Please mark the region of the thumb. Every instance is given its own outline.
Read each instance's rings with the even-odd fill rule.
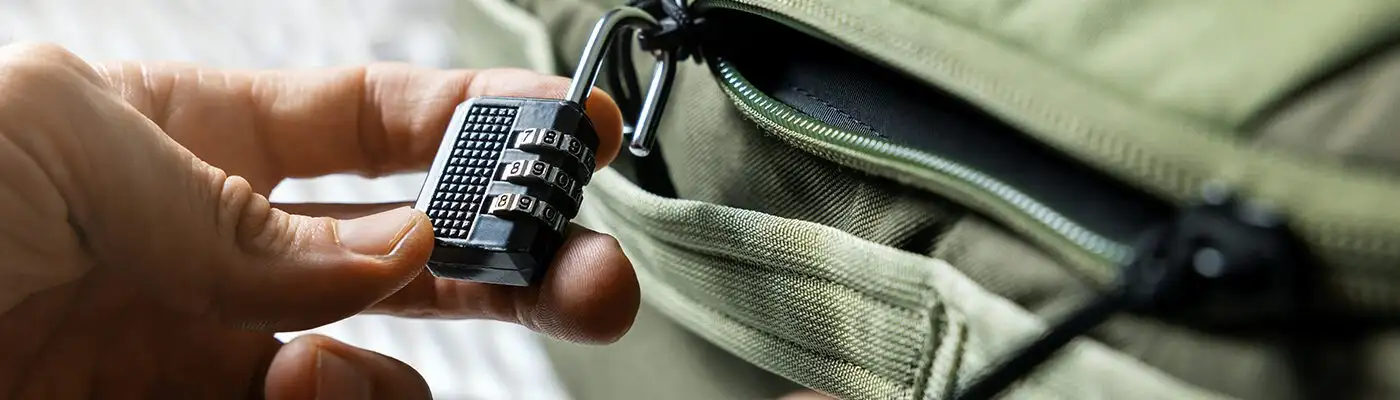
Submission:
[[[276,209],[244,179],[213,168],[148,125],[152,145],[120,144],[128,161],[115,164],[82,188],[89,189],[123,194],[91,203],[83,227],[101,264],[124,271],[138,279],[170,307],[196,317],[207,317],[248,329],[287,331],[308,329],[354,315],[401,289],[421,272],[432,250],[431,224],[424,213],[406,207],[348,221],[295,215]],[[106,196],[86,196],[89,200]]]
[[[287,331],[312,328],[354,315],[396,292],[421,273],[432,249],[431,224],[422,212],[406,207],[348,220],[293,215],[274,208],[241,177],[227,176],[212,167],[203,167],[205,177],[195,177],[185,193],[172,193],[172,198],[181,199],[187,208],[176,212],[165,211],[164,217],[151,216],[131,219],[132,224],[146,223],[150,236],[125,236],[140,243],[117,244],[128,260],[140,260],[125,264],[138,270],[170,306],[194,316],[207,317],[248,329]]]
[[[317,218],[290,214],[274,208],[239,177],[226,180],[224,199],[227,208],[221,211],[232,219],[242,219],[229,242],[237,244],[222,280],[211,286],[214,300],[206,311],[225,321],[252,328],[283,331],[305,329],[326,324],[361,312],[401,289],[421,273],[432,249],[432,227],[425,214],[415,209],[403,207],[353,219]],[[249,202],[241,207],[237,205],[237,198],[245,198]],[[232,194],[242,190],[249,194]]]
[[[393,399],[397,400],[432,399],[431,390],[422,376],[405,363],[381,354],[349,345],[321,335],[306,335],[297,338],[280,349],[269,367],[265,381],[265,397],[271,400],[330,399],[356,400],[361,399]]]

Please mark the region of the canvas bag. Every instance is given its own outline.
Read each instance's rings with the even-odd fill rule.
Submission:
[[[1106,0],[1090,2],[696,0],[689,10],[708,24],[698,60],[681,67],[659,131],[661,153],[642,159],[624,158],[592,182],[580,223],[617,235],[638,270],[645,302],[638,324],[620,344],[595,349],[550,342],[551,356],[570,389],[580,398],[770,398],[802,385],[846,398],[947,398],[1051,324],[1111,287],[1141,232],[1197,199],[1206,182],[1217,182],[1282,212],[1315,263],[1305,310],[1318,334],[1282,343],[1273,332],[1218,333],[1190,323],[1130,313],[1116,314],[1006,392],[1016,398],[1216,398],[1389,397],[1399,394],[1400,344],[1386,322],[1395,316],[1400,187],[1391,173],[1400,142],[1391,132],[1400,64],[1392,48],[1400,5],[1387,2],[1306,3]],[[561,72],[570,71],[591,27],[610,1],[518,0],[551,28]],[[622,91],[607,79],[603,89]]]

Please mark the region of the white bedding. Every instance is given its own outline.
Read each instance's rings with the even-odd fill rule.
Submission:
[[[512,66],[544,70],[549,62],[548,44],[541,26],[502,0],[300,0],[250,0],[224,1],[162,0],[0,0],[0,43],[23,40],[40,40],[58,43],[91,60],[146,59],[189,61],[228,67],[307,67],[356,64],[377,60],[393,60],[444,68]],[[439,399],[563,399],[563,392],[551,375],[533,334],[511,325],[482,321],[420,321],[362,315],[314,331],[399,358],[423,372]],[[273,191],[274,202],[373,202],[409,200],[417,193],[422,176],[418,173],[373,180],[344,176],[289,182]],[[302,333],[279,334],[284,340]]]

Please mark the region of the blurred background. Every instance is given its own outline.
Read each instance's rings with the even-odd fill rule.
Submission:
[[[92,61],[127,59],[183,61],[230,68],[297,68],[360,64],[375,61],[399,61],[425,67],[450,68],[516,67],[547,71],[551,63],[548,40],[540,24],[505,0],[327,0],[305,1],[259,0],[218,1],[188,0],[0,0],[0,44],[18,41],[53,41]],[[486,321],[421,321],[362,315],[314,331],[401,359],[421,371],[439,399],[566,399],[532,333],[512,325]],[[273,191],[273,202],[373,202],[406,201],[415,198],[423,177],[419,173],[368,180],[349,175],[290,181]],[[306,332],[279,334],[284,341]]]

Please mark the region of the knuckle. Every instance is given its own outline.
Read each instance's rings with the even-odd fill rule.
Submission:
[[[291,235],[288,216],[274,209],[266,197],[255,191],[250,183],[241,176],[231,175],[219,171],[211,176],[215,188],[219,188],[218,201],[220,232],[232,236],[234,241],[246,255],[259,255],[282,254],[291,246],[287,241]]]
[[[6,45],[0,48],[0,109],[12,105],[17,101],[32,102],[37,98],[59,101],[63,99],[78,98],[76,94],[87,88],[104,84],[93,68],[76,55],[56,44],[37,42],[25,42]]]
[[[91,66],[80,57],[63,47],[52,43],[40,42],[23,42],[0,47],[0,67],[8,69],[16,69],[27,72],[40,72],[47,76],[67,76],[89,78],[96,75]]]

